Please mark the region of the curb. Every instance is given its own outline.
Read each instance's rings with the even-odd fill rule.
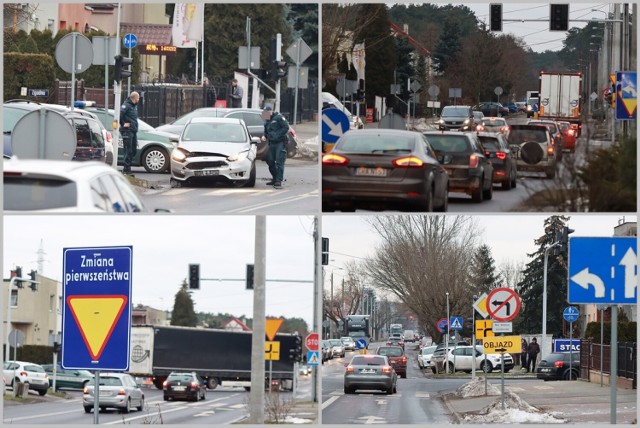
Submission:
[[[456,412],[454,410],[449,404],[449,401],[447,397],[447,396],[451,394],[449,393],[439,396],[439,398],[443,403],[452,417],[455,419],[454,423],[459,424],[461,424],[461,416]]]

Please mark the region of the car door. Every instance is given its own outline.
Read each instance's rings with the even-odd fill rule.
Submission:
[[[471,134],[472,136],[471,140],[472,144],[472,151],[478,156],[481,161],[483,168],[485,172],[484,177],[485,181],[482,188],[486,189],[490,188],[493,184],[493,166],[488,156],[486,156],[486,151],[482,145],[476,134]]]

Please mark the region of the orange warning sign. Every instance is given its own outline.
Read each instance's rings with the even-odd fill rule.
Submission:
[[[282,319],[266,319],[265,332],[267,337],[269,341],[273,341],[275,336],[277,333],[284,320]]]
[[[77,295],[67,297],[67,302],[92,359],[97,361],[102,353],[121,314],[127,303],[127,296],[121,295],[87,295],[85,296]]]

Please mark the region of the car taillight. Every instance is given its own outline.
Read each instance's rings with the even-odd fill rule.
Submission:
[[[346,165],[349,163],[349,159],[343,156],[342,156],[335,154],[325,154],[322,159],[322,163],[325,165]]]
[[[575,134],[575,130],[571,129],[569,129],[567,133],[572,136]]]
[[[469,168],[477,168],[479,164],[479,160],[477,155],[476,154],[472,154],[469,159]]]
[[[381,369],[382,373],[391,373],[392,369],[392,367],[388,366],[382,366]]]
[[[500,128],[501,133],[502,132],[505,133],[509,131],[509,127],[508,126],[504,126]]]
[[[396,159],[392,161],[393,165],[397,167],[410,168],[418,168],[423,167],[424,163],[421,159],[413,156]]]
[[[194,382],[191,383],[191,387],[194,388],[198,388],[198,383],[194,381]]]
[[[108,142],[112,142],[112,136],[111,132],[107,131],[106,132],[106,138]]]
[[[168,381],[165,380],[163,383],[163,390],[169,389],[168,388]]]
[[[503,152],[496,152],[496,157],[501,160],[505,160],[507,156],[507,153]]]
[[[564,362],[562,361],[557,361],[554,363],[554,367],[561,368],[564,366]]]
[[[347,366],[346,371],[348,373],[352,373],[354,372],[354,368],[351,366]]]
[[[548,154],[549,156],[553,156],[554,154],[554,148],[551,146],[550,145],[547,149]]]
[[[405,364],[406,364],[407,359],[406,356],[403,356],[402,359],[402,363]]]
[[[83,392],[83,394],[89,394],[89,389],[88,387],[84,387]]]
[[[486,130],[485,129],[485,127],[481,125],[478,125],[476,128],[476,129],[478,132]]]
[[[126,392],[124,388],[120,388],[120,390],[119,390],[117,395],[126,395]]]

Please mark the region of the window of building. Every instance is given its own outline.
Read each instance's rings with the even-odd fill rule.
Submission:
[[[11,298],[10,296],[11,303],[11,307],[17,307],[18,303],[18,290],[11,290]]]

